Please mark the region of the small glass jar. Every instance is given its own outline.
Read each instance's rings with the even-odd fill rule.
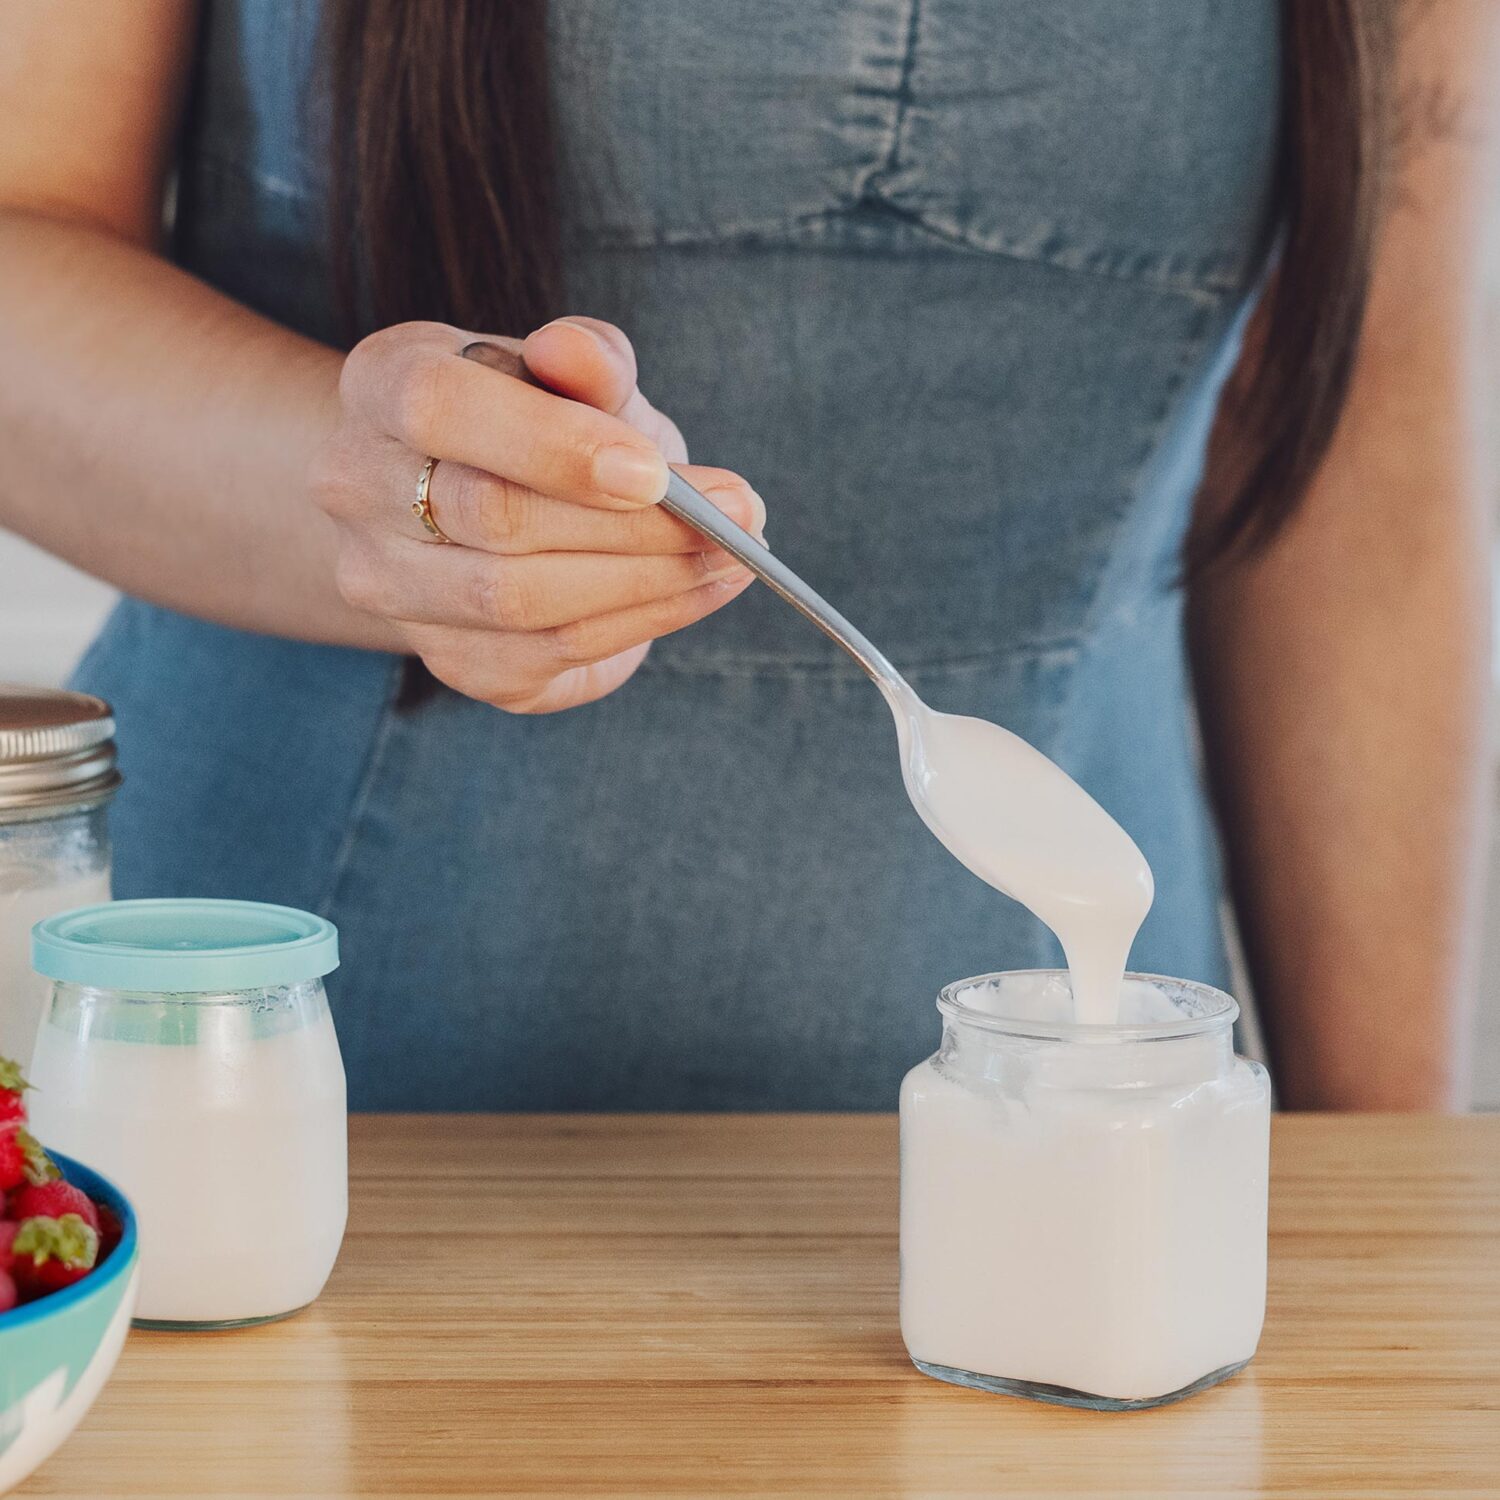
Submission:
[[[318,1297],[339,1255],[347,1214],[347,1113],[344,1069],[322,980],[337,964],[337,934],[329,922],[305,912],[244,901],[122,901],[49,918],[34,929],[33,962],[53,982],[31,1067],[32,1129],[45,1145],[81,1160],[116,1182],[132,1202],[141,1230],[141,1280],[135,1321],[148,1326],[215,1328],[271,1321],[297,1311]]]
[[[30,1056],[47,991],[30,966],[30,929],[36,921],[65,909],[107,901],[111,895],[107,805],[121,781],[115,764],[114,725],[110,707],[101,700],[84,694],[0,685],[0,1055],[23,1063]]]
[[[941,992],[942,1048],[906,1075],[901,1092],[900,1322],[908,1352],[922,1372],[960,1385],[1096,1409],[1130,1409],[1177,1400],[1228,1378],[1248,1362],[1258,1343],[1265,1307],[1270,1087],[1265,1069],[1233,1054],[1234,999],[1206,986],[1155,976],[1127,975],[1119,1025],[1077,1025],[1066,972],[1034,971],[983,976],[950,985]]]

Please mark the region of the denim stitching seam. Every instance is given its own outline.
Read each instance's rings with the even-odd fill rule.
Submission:
[[[398,659],[390,668],[389,683],[378,721],[371,736],[360,778],[346,819],[344,836],[332,862],[329,878],[324,896],[315,909],[318,915],[328,917],[335,906],[346,875],[352,865],[354,851],[361,834],[361,827],[368,809],[376,780],[383,765],[395,718],[395,702],[400,686],[403,663]]]
[[[1217,257],[1180,267],[1148,262],[1147,251],[1121,252],[1077,242],[1057,242],[1057,247],[1035,250],[1016,247],[997,237],[979,237],[935,222],[872,191],[868,197],[851,203],[776,219],[704,229],[687,228],[646,233],[628,230],[596,231],[580,238],[585,247],[596,252],[630,254],[662,249],[690,252],[711,252],[729,249],[788,249],[809,248],[796,237],[816,234],[850,221],[858,210],[876,209],[897,219],[934,242],[964,253],[1102,279],[1152,287],[1197,299],[1217,301],[1244,289],[1243,279]],[[1125,259],[1140,263],[1136,270],[1122,263]]]
[[[912,89],[922,12],[922,0],[910,0],[905,49],[896,95],[896,114],[893,122],[891,143],[884,166],[865,183],[865,192],[870,192],[881,178],[898,170],[905,130],[913,99]]]

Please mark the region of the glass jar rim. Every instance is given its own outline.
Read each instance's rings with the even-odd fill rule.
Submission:
[[[82,1005],[106,1004],[113,1008],[130,1008],[191,1007],[196,1009],[264,1007],[269,996],[281,1000],[301,994],[319,991],[326,997],[325,976],[312,976],[305,979],[282,983],[250,986],[245,988],[216,990],[159,990],[116,988],[71,980],[51,979],[53,994],[69,996]]]
[[[54,799],[36,800],[20,806],[8,805],[0,794],[0,829],[19,829],[48,824],[60,824],[77,816],[97,812],[107,807],[123,783],[123,778],[115,771],[109,778],[81,791],[75,788]]]
[[[1001,981],[1016,979],[1069,979],[1067,969],[1032,969],[993,972],[951,982],[940,990],[936,1006],[946,1019],[997,1034],[1030,1039],[1097,1044],[1175,1040],[1207,1035],[1230,1028],[1241,1012],[1238,1003],[1230,994],[1204,983],[1151,973],[1127,971],[1123,979],[1148,984],[1164,990],[1175,1005],[1177,996],[1190,996],[1204,1008],[1197,1014],[1183,1014],[1173,1020],[1128,1024],[1046,1021],[1027,1017],[999,1015],[969,1006],[960,998],[964,992],[986,986],[997,988]]]

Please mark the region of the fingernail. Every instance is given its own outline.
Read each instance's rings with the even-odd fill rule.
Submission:
[[[764,501],[758,493],[752,490],[749,495],[753,503],[752,522],[746,529],[759,537],[763,530],[767,520],[767,509]]]
[[[541,331],[554,327],[565,326],[573,330],[584,333],[597,345],[605,347],[604,342],[596,332],[583,324],[566,317],[560,317],[545,325]]]
[[[668,468],[660,453],[626,445],[619,445],[605,449],[596,456],[593,472],[595,482],[600,490],[621,500],[640,505],[654,504],[664,497],[668,481]]]

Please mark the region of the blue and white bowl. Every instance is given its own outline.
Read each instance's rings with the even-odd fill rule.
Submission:
[[[38,1468],[68,1437],[91,1406],[113,1370],[129,1329],[139,1277],[138,1237],[134,1215],[126,1199],[112,1184],[69,1158],[50,1153],[66,1179],[115,1211],[123,1225],[123,1238],[103,1264],[78,1284],[0,1315],[0,1495],[7,1492]]]

